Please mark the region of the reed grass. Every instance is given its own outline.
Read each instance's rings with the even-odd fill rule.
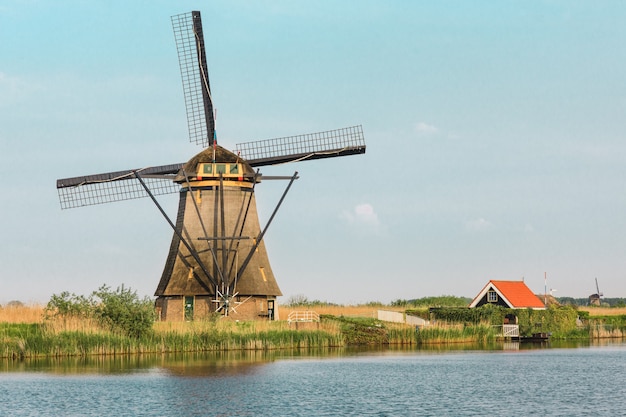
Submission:
[[[153,331],[138,338],[131,337],[102,328],[95,321],[71,319],[64,320],[58,319],[41,323],[26,324],[20,323],[0,323],[0,357],[10,358],[103,355],[112,355],[136,353],[195,352],[210,351],[251,350],[296,349],[313,349],[343,346],[343,337],[334,325],[325,325],[316,330],[301,330],[295,331],[285,322],[237,322],[219,321],[215,323],[205,322],[175,323],[169,322],[155,324]]]
[[[590,317],[601,316],[607,316],[626,315],[626,307],[605,307],[585,306],[581,306],[576,308],[579,310],[588,312]]]
[[[145,353],[226,351],[266,351],[282,349],[325,349],[350,345],[406,346],[417,345],[429,346],[456,343],[483,343],[496,341],[498,331],[487,323],[467,324],[454,324],[440,321],[435,325],[418,328],[406,324],[381,322],[375,319],[377,308],[370,306],[323,306],[311,308],[322,316],[322,321],[311,329],[299,329],[285,320],[290,310],[282,307],[280,313],[282,321],[260,321],[240,322],[225,320],[211,320],[188,322],[156,322],[149,333],[138,337],[130,337],[104,328],[95,320],[83,318],[66,318],[44,319],[44,307],[35,306],[14,306],[0,308],[0,357],[9,358],[42,357],[57,357]],[[610,313],[622,312],[622,317],[615,314],[596,315],[606,309],[592,308],[589,326],[572,330],[565,338],[607,338],[626,337],[626,309],[609,309]]]
[[[419,344],[435,344],[458,343],[464,343],[468,342],[483,343],[495,341],[498,335],[498,331],[493,326],[486,324],[481,324],[469,326],[459,324],[455,325],[441,325],[425,327],[416,332],[416,339]]]
[[[608,325],[597,324],[590,326],[589,335],[592,339],[615,338],[626,338],[626,331],[618,327],[615,327]]]
[[[417,336],[417,332],[415,327],[402,324],[401,325],[393,324],[388,327],[387,333],[388,345],[404,345],[409,346],[417,344],[418,341]]]
[[[214,323],[206,322],[163,322],[155,324],[154,338],[160,339],[163,351],[169,351],[173,345],[177,351],[196,351],[241,349],[260,350],[299,348],[320,348],[343,345],[340,334],[334,326],[324,325],[317,330],[302,330],[294,331],[286,321],[256,321],[244,322],[218,321]]]
[[[9,323],[42,323],[44,319],[44,306],[34,304],[32,305],[20,305],[12,306],[12,305],[0,307],[0,323],[4,322]]]
[[[280,319],[285,320],[292,311],[296,311],[311,310],[316,312],[320,315],[327,315],[351,317],[361,317],[376,318],[378,314],[378,310],[383,309],[389,311],[396,311],[403,312],[406,308],[394,306],[393,307],[387,306],[357,305],[340,306],[338,305],[314,305],[303,307],[290,307],[279,305],[279,315]]]

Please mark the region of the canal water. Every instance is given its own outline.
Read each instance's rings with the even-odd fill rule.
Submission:
[[[333,350],[322,352],[235,352],[216,354],[137,356],[62,360],[12,361],[0,362],[0,416],[190,416],[501,416],[524,415],[575,416],[611,416],[626,415],[626,343],[620,341],[594,345],[496,345],[488,348],[459,345],[452,348],[363,350]]]

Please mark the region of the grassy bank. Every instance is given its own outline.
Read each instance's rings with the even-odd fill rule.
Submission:
[[[96,355],[115,355],[137,353],[156,353],[288,349],[316,349],[333,347],[402,345],[407,346],[432,343],[479,342],[492,340],[494,335],[488,326],[469,328],[461,326],[431,327],[417,331],[415,327],[402,324],[381,322],[371,318],[323,315],[320,324],[313,324],[310,330],[298,329],[284,321],[268,322],[237,322],[227,321],[205,322],[159,322],[154,325],[152,331],[140,337],[132,337],[101,328],[96,322],[82,319],[45,321],[38,323],[0,323],[0,357],[9,358],[81,356]]]
[[[317,330],[291,330],[286,322],[258,322],[242,323],[228,322],[156,323],[152,331],[140,337],[132,337],[103,329],[91,323],[72,320],[67,322],[21,323],[0,323],[0,357],[10,358],[103,355],[142,353],[194,352],[209,351],[291,349],[323,348],[344,345],[343,337],[331,326],[322,326]]]
[[[115,355],[137,353],[153,353],[293,349],[312,349],[366,345],[371,346],[409,346],[457,343],[486,343],[496,340],[498,330],[488,321],[472,321],[466,317],[462,320],[437,320],[436,324],[419,328],[403,324],[382,322],[375,319],[372,306],[344,310],[336,306],[321,316],[321,322],[304,328],[282,321],[237,322],[224,320],[188,322],[156,322],[148,332],[136,338],[104,327],[98,321],[86,318],[64,318],[44,319],[42,307],[0,308],[0,357],[9,358],[82,356],[95,355]],[[593,311],[567,311],[517,311],[521,321],[520,328],[530,332],[541,322],[541,330],[554,328],[553,339],[617,338],[626,336],[626,315],[593,315]],[[585,326],[572,325],[579,316]],[[499,322],[501,312],[490,312]]]

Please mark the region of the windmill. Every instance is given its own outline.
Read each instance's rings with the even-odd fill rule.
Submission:
[[[601,291],[600,293],[597,277],[595,278],[596,288],[597,292],[595,294],[591,294],[589,297],[589,305],[601,306],[601,297],[603,297],[603,293]]]
[[[150,198],[173,230],[173,237],[160,281],[155,292],[157,312],[162,320],[190,320],[217,312],[224,316],[239,319],[276,318],[276,297],[282,295],[271,268],[263,238],[298,173],[288,176],[262,176],[258,167],[308,160],[362,154],[366,148],[361,125],[323,132],[242,143],[232,152],[217,144],[213,99],[211,95],[200,11],[192,12],[171,17],[181,71],[190,141],[202,146],[203,150],[187,162],[61,179],[56,181],[61,207],[65,209],[145,197]],[[263,180],[285,180],[287,185],[267,222],[262,229],[257,213],[255,196],[256,186]],[[179,192],[179,203],[176,218],[172,221],[155,197]]]

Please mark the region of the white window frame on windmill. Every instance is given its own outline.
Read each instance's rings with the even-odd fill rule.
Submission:
[[[487,302],[492,303],[497,303],[498,301],[498,296],[497,292],[493,290],[489,290],[487,293]]]

